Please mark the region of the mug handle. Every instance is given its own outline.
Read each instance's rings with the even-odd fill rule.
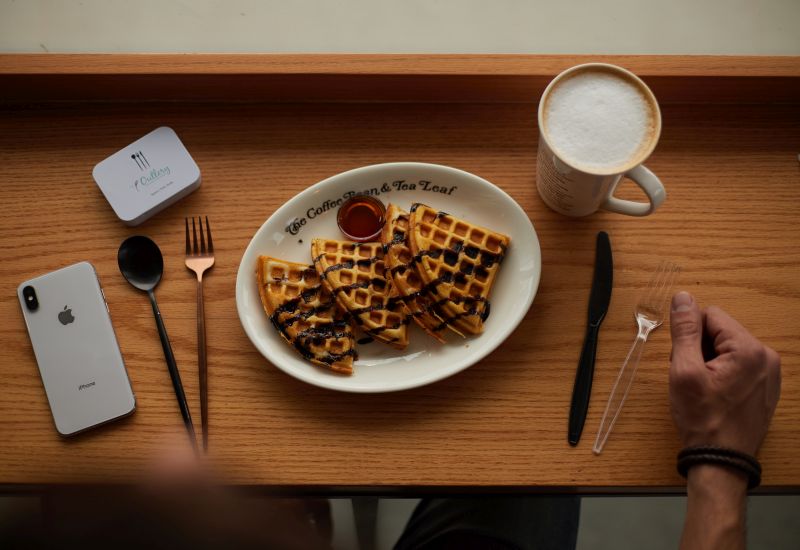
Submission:
[[[614,212],[635,216],[645,216],[651,214],[662,204],[666,197],[666,192],[663,185],[654,173],[641,164],[624,173],[623,176],[633,180],[645,193],[649,199],[649,203],[644,203],[620,199],[615,197],[611,193],[601,208]]]

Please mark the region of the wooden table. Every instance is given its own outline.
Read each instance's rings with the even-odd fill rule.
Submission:
[[[284,486],[296,490],[347,488],[453,488],[604,491],[669,490],[683,484],[673,465],[679,445],[669,414],[667,387],[669,339],[666,327],[655,332],[647,346],[629,400],[603,455],[596,458],[590,448],[611,384],[635,334],[633,301],[662,257],[683,265],[680,287],[692,291],[702,305],[720,304],[783,357],[783,394],[762,452],[766,491],[800,487],[800,163],[800,61],[796,58],[607,57],[643,75],[663,103],[662,141],[647,164],[664,180],[669,196],[658,213],[643,220],[604,212],[581,220],[563,217],[547,209],[535,193],[536,100],[544,84],[557,72],[587,58],[546,56],[13,56],[0,56],[0,251],[0,381],[0,484],[8,488],[75,482],[135,480],[166,444],[184,435],[147,299],[123,281],[116,267],[116,251],[123,238],[140,232],[156,239],[165,254],[165,276],[157,292],[195,418],[199,419],[195,326],[195,281],[183,264],[183,217],[202,214],[212,219],[218,260],[205,285],[210,374],[210,458],[230,484]],[[480,175],[505,189],[528,213],[541,240],[543,268],[538,295],[524,321],[500,348],[472,368],[439,383],[406,392],[375,395],[340,394],[303,384],[270,365],[249,343],[237,318],[233,285],[242,253],[257,228],[282,203],[315,181],[354,167],[395,160],[414,160],[452,165]],[[133,417],[65,441],[56,435],[14,291],[21,280],[83,259],[92,261],[102,282],[139,407]],[[119,223],[91,178],[93,164],[160,124],[174,127],[202,169],[203,183],[198,191],[136,229]],[[583,440],[576,449],[566,442],[567,413],[583,334],[596,231],[610,232],[615,258],[615,288],[599,345],[594,390]],[[349,88],[356,99],[412,101],[341,102]],[[131,97],[195,101],[128,101]],[[626,184],[624,194],[635,198],[634,185]],[[271,102],[252,101],[259,90]]]

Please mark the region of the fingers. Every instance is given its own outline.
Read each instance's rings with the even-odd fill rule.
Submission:
[[[771,371],[774,377],[776,377],[780,382],[781,374],[781,360],[779,354],[773,349],[771,347],[765,346],[766,360],[767,366]]]
[[[766,366],[768,370],[768,398],[772,412],[773,414],[779,400],[781,391],[781,364],[780,357],[776,351],[765,345],[766,357]]]
[[[704,310],[706,321],[706,329],[708,337],[712,340],[717,358],[708,365],[713,366],[739,360],[744,356],[750,359],[746,362],[766,368],[770,373],[777,369],[778,373],[772,374],[779,376],[780,358],[776,352],[762,343],[741,324],[721,308],[714,306],[710,306]]]
[[[687,292],[683,291],[674,295],[672,299],[670,317],[670,327],[672,339],[672,362],[674,366],[691,365],[700,365],[704,364],[702,348],[703,322],[703,315],[692,295]]]
[[[714,342],[715,350],[718,355],[732,350],[729,345],[743,339],[753,339],[752,335],[748,332],[746,328],[726,312],[720,308],[715,306],[709,306],[704,310],[706,326],[706,330],[710,339]]]

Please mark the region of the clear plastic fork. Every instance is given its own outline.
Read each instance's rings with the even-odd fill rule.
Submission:
[[[658,267],[651,277],[649,284],[644,291],[635,308],[635,316],[638,326],[638,334],[623,363],[610,394],[607,405],[602,417],[593,449],[594,453],[599,455],[602,451],[620,413],[633,382],[644,347],[650,333],[662,324],[666,315],[671,291],[680,271],[680,267],[672,262],[664,261]]]

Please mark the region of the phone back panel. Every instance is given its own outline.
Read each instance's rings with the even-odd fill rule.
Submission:
[[[93,267],[89,262],[81,262],[27,281],[18,287],[18,296],[47,397],[58,433],[70,435],[131,413],[135,408],[135,400],[99,282]],[[36,311],[31,311],[25,306],[22,290],[26,286],[33,286],[40,304]]]

